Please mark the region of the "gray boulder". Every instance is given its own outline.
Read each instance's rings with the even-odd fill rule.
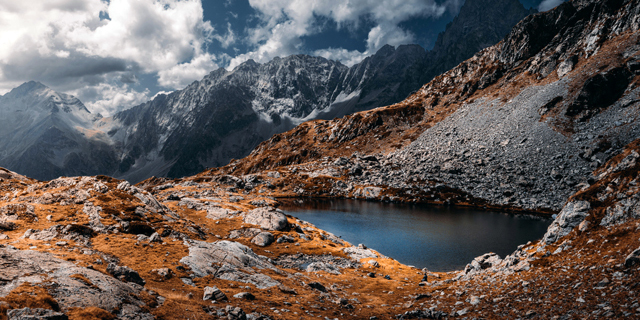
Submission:
[[[217,301],[228,300],[228,299],[225,293],[215,286],[214,287],[210,287],[206,286],[204,290],[203,300],[215,300]]]
[[[585,201],[568,202],[554,221],[549,227],[543,238],[543,244],[552,244],[562,237],[568,234],[586,218],[591,207],[589,202]]]
[[[136,271],[126,266],[119,266],[114,263],[110,263],[107,267],[107,272],[117,278],[123,281],[132,282],[144,286],[145,282]]]
[[[275,239],[273,235],[269,232],[261,232],[252,239],[251,242],[256,245],[261,247],[265,247],[273,243]]]
[[[283,230],[288,227],[288,222],[286,217],[282,211],[271,207],[263,207],[252,210],[245,215],[244,222],[247,223],[257,225],[266,230],[277,231]]]

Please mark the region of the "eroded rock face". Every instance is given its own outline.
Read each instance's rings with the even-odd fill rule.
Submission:
[[[180,262],[189,266],[193,272],[198,277],[203,277],[208,275],[212,275],[221,279],[254,284],[257,287],[262,289],[278,285],[278,282],[267,276],[256,272],[252,268],[277,270],[265,257],[257,255],[248,247],[236,242],[228,241],[218,241],[213,243],[209,243],[200,241],[185,241],[185,245],[189,246],[189,255],[181,259]]]
[[[263,207],[252,210],[245,215],[244,222],[247,223],[257,225],[266,230],[277,231],[285,230],[288,226],[288,222],[287,218],[281,210],[276,209],[272,207]]]
[[[591,207],[589,202],[584,201],[568,202],[553,223],[549,227],[547,232],[544,236],[543,243],[550,244],[555,242],[562,237],[568,234],[586,218]]]
[[[79,267],[72,263],[56,258],[50,254],[27,250],[18,250],[1,246],[0,251],[0,276],[3,280],[0,290],[0,296],[4,297],[21,285],[28,282],[34,285],[46,283],[50,293],[64,311],[76,307],[82,308],[91,307],[97,307],[112,312],[119,310],[134,310],[142,316],[146,315],[140,308],[146,304],[138,298],[141,288],[118,280],[95,270]]]

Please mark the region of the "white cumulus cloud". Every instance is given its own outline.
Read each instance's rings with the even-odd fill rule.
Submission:
[[[212,61],[215,57],[206,52],[206,46],[219,36],[209,22],[203,20],[202,0],[48,0],[4,1],[0,2],[0,87],[0,93],[5,92],[21,82],[32,80],[42,81],[57,90],[80,93],[84,90],[105,90],[104,94],[94,94],[95,99],[110,99],[114,101],[93,100],[84,102],[106,112],[115,106],[130,107],[127,103],[137,103],[145,92],[135,92],[128,86],[114,86],[114,80],[121,79],[123,84],[134,78],[136,73],[155,74],[162,72],[159,76],[159,84],[170,89],[177,89],[209,72],[218,66]],[[230,44],[235,41],[232,33],[218,39]]]
[[[400,27],[400,23],[414,17],[439,17],[447,10],[450,1],[459,2],[459,0],[451,0],[440,5],[433,0],[354,0],[337,2],[333,0],[249,0],[250,5],[258,12],[262,23],[257,27],[249,30],[249,40],[256,49],[233,58],[229,66],[230,70],[248,59],[265,62],[277,56],[283,56],[298,53],[303,45],[301,37],[314,34],[321,31],[314,23],[320,17],[328,18],[336,22],[339,28],[358,27],[364,19],[372,22],[376,25],[370,30],[365,52],[347,54],[343,51],[329,48],[319,52],[326,56],[343,57],[347,58],[346,63],[353,63],[353,58],[358,56],[362,58],[374,53],[385,44],[399,45],[413,42],[414,36],[411,32]]]

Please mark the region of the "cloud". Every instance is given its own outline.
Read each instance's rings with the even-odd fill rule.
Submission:
[[[329,48],[327,49],[322,49],[314,51],[313,54],[315,56],[319,56],[330,60],[339,61],[345,65],[350,67],[362,61],[366,56],[365,54],[359,51],[355,50],[349,50],[342,48]]]
[[[564,2],[564,0],[545,0],[538,6],[538,10],[542,12],[550,10],[556,7]]]
[[[168,88],[177,89],[186,87],[189,84],[194,81],[199,80],[212,71],[219,68],[215,62],[215,56],[208,54],[204,54],[199,56],[187,63],[177,65],[169,69],[160,71],[159,73],[158,84],[163,87]]]
[[[0,1],[0,79],[0,90],[5,92],[21,82],[36,80],[51,84],[54,90],[78,92],[88,100],[84,102],[101,110],[111,110],[115,106],[129,107],[147,93],[135,91],[125,84],[135,83],[137,73],[152,74],[163,72],[159,77],[164,86],[176,89],[212,70],[218,66],[212,61],[215,57],[206,52],[207,45],[216,39],[227,46],[235,42],[235,34],[229,32],[223,37],[216,34],[209,21],[203,21],[202,0],[31,0],[27,1]],[[102,89],[105,93],[88,94]],[[102,101],[109,98],[114,101]]]
[[[450,0],[440,5],[433,0],[357,0],[337,2],[333,0],[249,0],[250,5],[256,10],[261,21],[258,27],[249,30],[249,42],[255,49],[234,58],[229,65],[230,69],[249,59],[265,62],[277,56],[284,56],[300,52],[303,46],[301,37],[315,34],[323,31],[315,23],[319,17],[331,19],[341,28],[358,28],[363,20],[371,22],[375,25],[369,32],[366,51],[361,53],[361,58],[372,54],[386,44],[400,45],[413,42],[414,36],[410,31],[399,28],[400,23],[414,17],[439,17],[451,6],[450,2],[460,3],[460,0]],[[327,49],[325,54],[332,52],[339,53],[333,49]],[[357,55],[351,54],[344,57],[351,59]]]
[[[150,93],[148,89],[141,92],[135,91],[126,84],[116,84],[103,82],[93,86],[84,86],[78,89],[69,91],[69,93],[77,97],[84,102],[88,109],[93,113],[99,113],[104,116],[110,116],[121,110],[135,106],[144,103],[150,99]]]

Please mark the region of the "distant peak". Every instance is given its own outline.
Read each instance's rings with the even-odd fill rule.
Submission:
[[[48,87],[41,83],[36,81],[30,81],[24,83],[10,91],[7,95],[8,96],[20,96],[29,94],[33,92],[48,89]]]
[[[24,83],[15,89],[19,89],[25,91],[30,91],[44,89],[45,89],[49,88],[40,82],[36,81],[30,81]]]
[[[396,49],[394,46],[387,44],[382,47],[375,53],[373,57],[377,57],[378,58],[383,57],[387,57],[394,54],[396,50]]]

